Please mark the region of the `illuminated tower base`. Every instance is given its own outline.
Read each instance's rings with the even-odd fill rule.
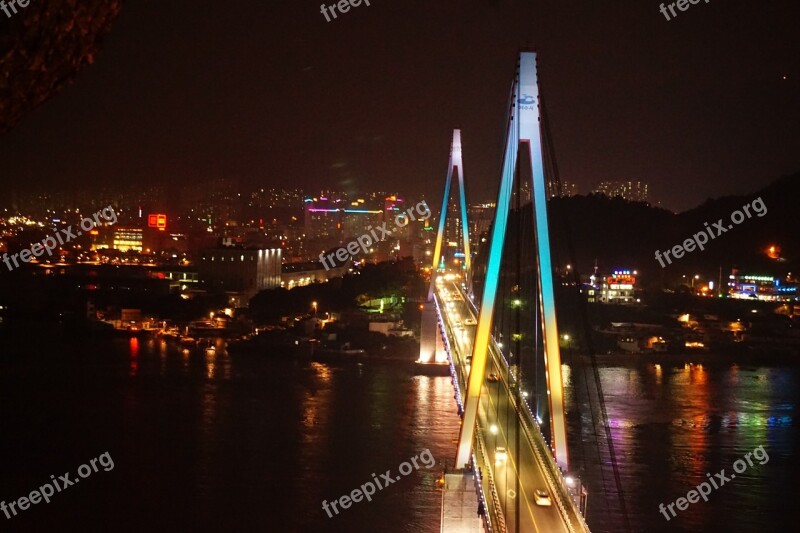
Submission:
[[[449,363],[446,352],[444,348],[444,342],[438,325],[436,309],[434,302],[429,302],[423,305],[420,333],[420,356],[415,365],[415,372],[428,375],[450,375]]]

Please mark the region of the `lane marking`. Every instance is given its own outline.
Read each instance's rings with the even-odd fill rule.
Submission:
[[[519,480],[520,489],[523,495],[526,507],[530,515],[536,532],[540,531],[532,510],[530,506],[530,502],[527,496],[515,462],[512,455],[508,453],[508,458],[510,459],[518,480]],[[508,439],[501,425],[497,425],[504,437],[506,444],[508,444]],[[487,393],[487,397],[492,406],[497,413],[497,408],[495,407],[490,394]],[[485,390],[482,386],[482,391],[486,391]],[[488,420],[488,412],[487,415],[487,422]],[[499,421],[499,414],[498,416],[498,423]],[[535,460],[535,454],[534,456],[534,462]]]
[[[528,511],[533,523],[536,533],[539,533],[540,530],[536,521],[535,516],[530,505],[530,501],[527,496],[517,465],[510,453],[508,456],[511,460],[512,466],[519,482],[520,488]],[[486,386],[481,386],[481,392],[480,396],[486,395],[499,422],[499,406],[495,406],[492,396]],[[545,473],[538,463],[537,456],[534,450],[531,450],[532,454],[532,461],[544,483],[547,487],[547,483],[545,477]],[[498,367],[498,365],[491,353],[487,353],[487,365],[491,362],[497,369],[502,377],[502,366]],[[465,360],[460,345],[460,339],[456,338],[456,347],[462,357],[462,364]],[[508,437],[503,430],[502,426],[498,424],[498,426],[504,438],[507,445],[508,445]],[[508,489],[509,493],[506,494],[513,499],[516,497],[516,492],[512,489]],[[509,384],[504,379],[505,390],[506,395],[510,393]],[[533,447],[533,444],[529,442],[527,437],[523,432],[524,440],[529,447]],[[564,526],[563,517],[558,513],[558,523]],[[484,407],[483,409],[488,423],[489,414]],[[450,320],[449,310],[446,310],[448,323]],[[478,414],[480,414],[481,401],[479,396],[479,405]],[[515,417],[519,416],[519,413],[512,409]],[[507,397],[506,398],[507,407],[511,407]],[[470,315],[474,317],[474,313],[471,312],[472,310],[468,308]],[[491,345],[488,351],[491,352]],[[492,469],[494,474],[496,469]],[[509,375],[510,373],[510,369],[508,369]]]

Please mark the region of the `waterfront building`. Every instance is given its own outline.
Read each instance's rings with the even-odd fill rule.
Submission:
[[[200,278],[209,292],[225,292],[230,294],[236,301],[237,306],[242,306],[259,291],[279,287],[281,282],[282,252],[281,248],[267,249],[248,249],[232,247],[211,248],[202,251],[197,265]]]
[[[582,291],[586,294],[587,302],[592,303],[617,304],[632,304],[637,303],[637,299],[635,295],[635,290],[637,270],[622,269],[613,271],[609,276],[598,276],[596,273],[590,276],[589,283],[584,285]]]
[[[796,281],[778,278],[770,275],[758,274],[740,274],[735,270],[729,277],[728,292],[731,298],[739,299],[767,301],[775,302],[779,301],[788,302],[798,300],[798,285]]]

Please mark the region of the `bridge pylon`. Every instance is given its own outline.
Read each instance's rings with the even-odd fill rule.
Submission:
[[[481,390],[485,375],[503,251],[515,176],[531,174],[532,178],[532,196],[534,216],[536,256],[538,260],[538,274],[537,279],[545,361],[545,369],[551,421],[551,444],[556,462],[566,471],[568,467],[568,459],[561,360],[555,310],[553,280],[547,210],[547,192],[543,165],[539,91],[537,75],[536,52],[522,52],[519,57],[508,108],[509,118],[501,180],[489,244],[486,276],[481,299],[464,404],[464,414],[460,432],[456,462],[457,467],[463,467],[469,463],[473,442]]]
[[[435,287],[436,276],[439,269],[441,260],[445,226],[447,216],[451,185],[454,172],[458,176],[459,190],[460,216],[463,240],[464,261],[462,271],[465,276],[469,276],[471,271],[471,257],[469,239],[469,229],[467,215],[466,195],[464,181],[461,135],[460,129],[454,129],[451,147],[449,163],[443,196],[436,242],[433,256],[428,302],[432,300]],[[464,279],[468,288],[470,280]]]

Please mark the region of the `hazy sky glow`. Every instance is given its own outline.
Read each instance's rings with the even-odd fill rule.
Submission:
[[[731,0],[700,3],[668,23],[654,1],[602,2],[374,0],[329,23],[321,16],[318,0],[241,0],[222,3],[204,0],[128,1],[96,61],[69,87],[0,140],[0,173],[4,187],[35,184],[156,182],[185,183],[226,175],[253,184],[438,193],[444,179],[452,127],[462,128],[466,175],[470,200],[488,199],[496,192],[505,122],[504,110],[518,47],[532,44],[539,51],[541,87],[548,106],[562,179],[578,183],[581,193],[602,179],[641,179],[650,183],[652,196],[669,208],[687,209],[710,197],[756,190],[778,176],[800,171],[800,34],[796,29],[800,8],[790,0],[760,3]]]

